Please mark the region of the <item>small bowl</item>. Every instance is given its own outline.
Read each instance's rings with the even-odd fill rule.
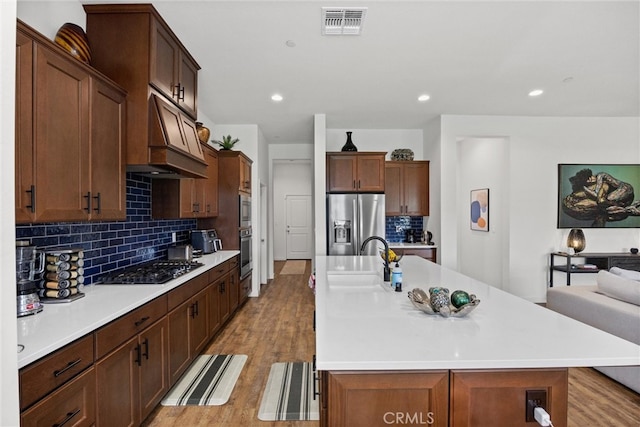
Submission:
[[[409,299],[414,306],[425,313],[432,315],[439,315],[443,317],[465,317],[479,305],[480,300],[471,295],[472,298],[470,302],[457,308],[450,303],[448,307],[437,312],[432,308],[428,298],[426,299],[423,297],[427,294],[419,288],[416,288],[408,292]]]

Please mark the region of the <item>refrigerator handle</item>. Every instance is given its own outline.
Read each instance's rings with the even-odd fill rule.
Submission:
[[[352,201],[353,219],[352,224],[352,229],[355,228],[354,232],[352,233],[353,237],[352,242],[353,240],[353,255],[359,255],[359,250],[361,242],[360,243],[361,237],[361,220],[358,215],[359,212],[357,204],[360,199],[356,196]]]

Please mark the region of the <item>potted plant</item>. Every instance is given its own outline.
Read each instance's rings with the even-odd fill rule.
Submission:
[[[239,138],[232,138],[232,135],[222,136],[222,141],[216,140],[211,141],[215,143],[216,143],[220,146],[222,150],[231,150],[235,144],[239,142]]]

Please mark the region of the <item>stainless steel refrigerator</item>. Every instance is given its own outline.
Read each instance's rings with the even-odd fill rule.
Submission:
[[[327,255],[359,255],[362,242],[368,237],[375,235],[385,238],[385,194],[327,194]],[[372,241],[367,246],[364,254],[373,255],[378,253],[379,241]]]

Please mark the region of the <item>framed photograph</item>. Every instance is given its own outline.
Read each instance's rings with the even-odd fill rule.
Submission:
[[[557,212],[558,228],[640,228],[640,164],[558,164],[558,207]]]
[[[470,225],[472,230],[489,232],[489,188],[482,189],[471,190],[470,205]]]

